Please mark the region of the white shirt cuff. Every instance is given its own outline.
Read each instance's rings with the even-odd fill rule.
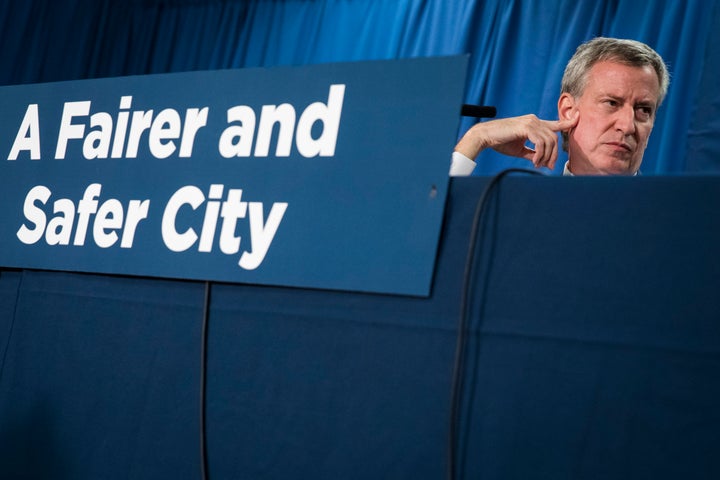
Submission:
[[[454,151],[452,155],[451,165],[449,175],[452,176],[467,176],[471,174],[476,166],[476,162],[470,159],[461,153]]]

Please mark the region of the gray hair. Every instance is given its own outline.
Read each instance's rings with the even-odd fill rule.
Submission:
[[[574,97],[582,96],[586,85],[588,72],[595,64],[602,61],[610,61],[634,67],[640,67],[651,66],[656,73],[659,84],[659,90],[657,103],[659,107],[666,95],[670,80],[668,70],[661,56],[654,50],[644,43],[635,40],[598,37],[580,45],[566,66],[561,84],[561,93],[568,93]],[[567,151],[567,133],[563,132],[563,149]]]

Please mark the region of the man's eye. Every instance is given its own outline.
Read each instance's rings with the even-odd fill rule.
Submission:
[[[652,108],[643,106],[641,106],[636,108],[636,112],[637,111],[639,116],[643,118],[647,118],[651,117],[652,113]]]

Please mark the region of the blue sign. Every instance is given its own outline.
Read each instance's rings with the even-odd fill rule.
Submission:
[[[3,193],[0,244],[0,266],[418,295],[429,295],[447,188],[450,155],[456,136],[466,68],[466,57],[436,58],[151,75],[4,87],[0,88],[0,185]]]

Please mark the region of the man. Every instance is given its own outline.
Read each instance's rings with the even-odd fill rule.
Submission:
[[[475,166],[474,160],[484,148],[492,148],[501,153],[530,160],[536,168],[543,167],[554,168],[558,153],[557,131],[563,135],[563,149],[569,153],[564,170],[565,175],[634,175],[638,172],[647,143],[655,121],[656,113],[666,94],[669,83],[669,76],[664,61],[652,48],[639,41],[599,37],[581,45],[567,64],[563,77],[558,105],[558,121],[541,120],[534,115],[501,119],[479,123],[468,130],[455,147],[450,175],[469,175]],[[535,148],[527,147],[528,140]]]

